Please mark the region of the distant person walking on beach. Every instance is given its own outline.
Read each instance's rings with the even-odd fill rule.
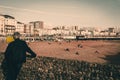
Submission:
[[[17,75],[18,75],[23,63],[26,62],[26,52],[30,53],[31,54],[30,57],[32,58],[36,57],[36,55],[28,46],[25,41],[21,40],[20,39],[20,33],[19,32],[15,32],[13,35],[14,41],[10,42],[7,47],[5,53],[5,59],[4,59],[6,62],[7,71],[6,69],[5,72],[6,70],[5,74],[6,72],[5,79],[6,80],[16,80],[17,79]]]

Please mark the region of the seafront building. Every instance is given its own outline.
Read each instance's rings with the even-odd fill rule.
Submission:
[[[44,22],[42,21],[32,21],[34,22],[29,22],[30,32],[30,34],[35,36],[39,36],[40,30],[42,29],[43,31],[44,26]]]
[[[106,29],[103,30],[99,28],[89,27],[72,26],[55,26],[57,27],[51,26],[54,27],[50,29],[46,28],[43,21],[32,21],[27,24],[21,22],[16,20],[13,16],[7,15],[2,15],[1,13],[0,18],[0,36],[12,35],[13,33],[13,32],[17,31],[21,33],[23,35],[21,36],[28,37],[32,37],[47,36],[45,35],[50,36],[48,35],[52,36],[63,37],[69,36],[68,37],[72,36],[70,37],[77,36],[85,36],[86,38],[97,37],[120,37],[120,27],[110,27]]]
[[[0,14],[0,35],[3,36],[11,35],[16,31],[20,32],[22,35],[27,36],[25,35],[32,36],[30,35],[35,36],[39,36],[40,32],[40,30],[44,28],[44,22],[42,21],[36,21],[30,22],[27,24],[21,23],[23,22],[18,21],[12,16],[8,15],[4,15]]]
[[[15,32],[17,24],[17,22],[15,18],[9,15],[0,15],[0,33],[3,35],[9,35],[13,33],[14,32]]]
[[[25,27],[24,23],[20,22],[17,22],[17,25],[15,31],[20,32],[22,34],[26,33],[25,32]]]

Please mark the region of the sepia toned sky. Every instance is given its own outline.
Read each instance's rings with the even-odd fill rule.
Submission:
[[[7,14],[15,17],[16,19],[17,20],[22,22],[27,23],[31,21],[36,21],[41,20],[39,21],[44,21],[46,25],[56,26],[61,25],[69,25],[67,26],[74,25],[82,26],[99,27],[107,27],[120,26],[120,0],[0,0],[0,14]]]

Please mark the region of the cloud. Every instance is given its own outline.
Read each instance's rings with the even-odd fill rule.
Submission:
[[[41,11],[35,10],[25,9],[12,7],[8,6],[4,6],[0,5],[1,8],[5,8],[9,9],[18,10],[26,11],[38,13],[44,14],[46,13]]]
[[[79,15],[75,15],[62,13],[52,12],[48,12],[36,10],[27,9],[17,8],[9,6],[6,6],[0,5],[1,8],[4,8],[9,9],[22,11],[34,13],[39,14],[46,15],[50,15],[55,16],[53,15],[61,16],[65,17],[63,16],[70,17],[78,17],[76,18],[81,17]]]

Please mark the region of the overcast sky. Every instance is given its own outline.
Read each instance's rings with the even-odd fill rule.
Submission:
[[[12,16],[16,18],[16,20],[26,23],[33,21],[43,21],[48,25],[55,25],[53,26],[62,25],[71,25],[86,26],[101,27],[105,27],[120,26],[120,0],[0,0],[0,14],[7,14]]]

